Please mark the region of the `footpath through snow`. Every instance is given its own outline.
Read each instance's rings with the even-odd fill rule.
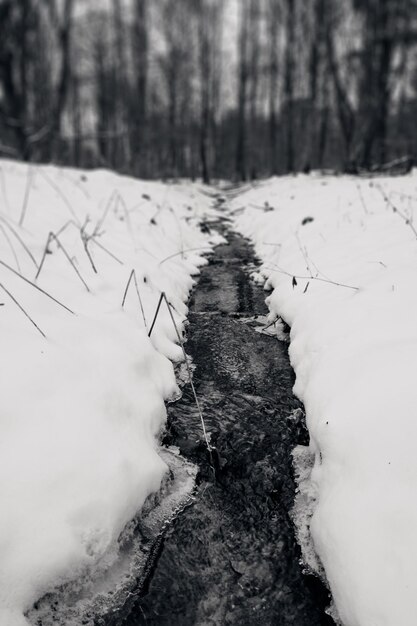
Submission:
[[[324,567],[341,621],[347,626],[415,626],[417,618],[416,569],[417,545],[417,382],[417,232],[414,225],[417,209],[417,175],[389,179],[305,176],[273,179],[237,197],[233,203],[238,230],[253,240],[264,265],[256,278],[266,282],[271,322],[281,316],[291,327],[290,359],[296,374],[295,394],[304,402],[315,462],[311,474],[301,487],[313,501],[311,533],[318,556]]]
[[[178,394],[172,362],[183,358],[167,306],[162,306],[150,340],[147,335],[162,291],[166,293],[180,332],[187,310],[185,303],[204,255],[216,240],[199,229],[201,213],[209,211],[210,200],[195,187],[141,182],[104,171],[86,172],[1,161],[0,166],[0,488],[2,513],[0,519],[0,624],[10,626],[27,624],[24,614],[42,594],[94,567],[108,568],[117,557],[117,540],[126,523],[134,517],[152,492],[157,492],[168,467],[158,453],[158,436],[167,418],[164,401]],[[125,295],[132,269],[135,273]]]

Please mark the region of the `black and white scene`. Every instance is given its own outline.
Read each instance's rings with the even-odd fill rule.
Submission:
[[[417,0],[0,0],[0,626],[417,626]]]

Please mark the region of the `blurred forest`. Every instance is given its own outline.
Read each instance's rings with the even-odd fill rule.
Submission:
[[[417,157],[417,0],[0,0],[0,156],[86,167],[107,167],[142,177],[189,177],[243,179],[321,168],[351,171],[374,168],[406,156]]]

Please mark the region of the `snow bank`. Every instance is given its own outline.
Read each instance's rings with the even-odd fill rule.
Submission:
[[[23,615],[42,594],[69,579],[76,578],[111,552],[123,527],[140,510],[148,495],[158,490],[167,467],[158,453],[158,437],[166,418],[164,401],[177,394],[172,362],[183,358],[166,305],[161,308],[151,339],[147,336],[161,292],[165,290],[180,331],[187,311],[185,301],[213,238],[198,229],[201,213],[209,211],[210,199],[196,188],[140,182],[105,171],[90,172],[26,165],[2,160],[0,167],[0,492],[2,513],[0,517],[0,625],[15,626],[27,623]],[[132,280],[122,309],[122,301],[132,269],[138,285]]]
[[[417,209],[417,175],[391,179],[305,176],[271,180],[232,201],[238,230],[252,238],[263,261],[261,273],[272,292],[267,300],[271,322],[279,314],[291,327],[290,358],[296,373],[295,394],[304,402],[315,461],[310,480],[317,499],[310,527],[314,544],[325,570],[342,623],[348,626],[414,626],[417,619],[416,569],[417,547],[417,383],[417,234],[413,224]]]

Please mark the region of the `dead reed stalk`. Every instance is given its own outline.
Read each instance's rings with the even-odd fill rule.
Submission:
[[[132,279],[133,279],[141,311],[145,329],[147,332],[147,323],[145,314],[142,300],[137,280],[136,272],[132,268],[125,290],[122,302],[122,307],[123,309],[127,295]]]
[[[41,271],[47,254],[49,250],[49,245],[52,239],[55,241],[58,247],[63,253],[66,258],[74,270],[76,274],[88,292],[91,292],[87,284],[81,275],[78,269],[59,239],[53,232],[50,232],[46,243],[41,261],[36,275],[35,280],[37,279]]]
[[[30,321],[40,334],[45,338],[47,338],[45,334],[36,323],[33,319],[22,306],[7,288],[1,283],[0,282],[0,287],[10,298],[22,312]]]
[[[30,192],[35,174],[33,167],[29,163],[28,167],[26,183],[25,191],[22,208],[20,217],[19,222],[19,226],[22,226],[25,217],[28,204],[29,200]]]
[[[27,283],[35,289],[57,304],[58,305],[66,310],[71,314],[75,315],[74,311],[73,311],[68,307],[62,303],[53,296],[33,282],[27,278],[7,264],[4,261],[0,260],[0,265],[1,265],[17,276],[22,280]]]
[[[210,444],[206,428],[202,411],[195,388],[193,381],[193,379],[188,357],[186,353],[183,340],[180,333],[172,311],[173,307],[166,296],[165,292],[162,291],[158,304],[152,325],[148,335],[150,337],[160,310],[163,299],[165,302],[177,336],[178,341],[183,353],[184,361],[186,366],[190,384],[202,427],[204,438],[208,452],[209,452],[211,464],[213,465],[212,452],[212,448]]]

